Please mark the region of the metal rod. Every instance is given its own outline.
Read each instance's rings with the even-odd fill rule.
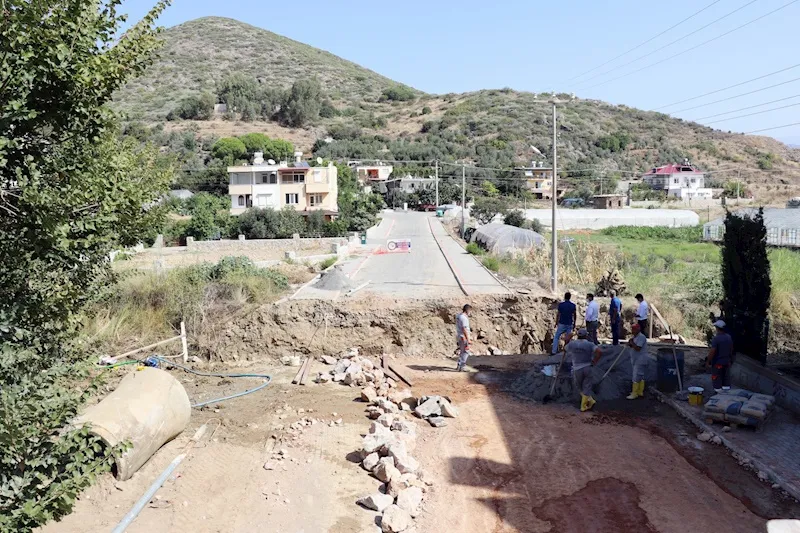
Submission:
[[[465,211],[466,207],[465,200],[465,165],[462,165],[462,206],[461,204],[462,209],[461,234],[462,240],[465,236]]]
[[[556,294],[558,290],[557,268],[558,259],[557,252],[557,236],[556,221],[557,199],[557,129],[556,122],[557,118],[556,111],[556,104],[554,101],[553,106],[553,168],[551,197],[552,201],[552,220],[551,233],[552,237],[551,242],[552,246],[551,257],[551,291]]]
[[[437,210],[440,204],[439,191],[439,173],[438,158],[435,162],[435,187],[436,205]]]
[[[151,344],[143,347],[132,350],[123,354],[117,356],[112,359],[115,361],[133,354],[153,348],[173,341],[178,340],[184,338],[180,335],[174,337]]]

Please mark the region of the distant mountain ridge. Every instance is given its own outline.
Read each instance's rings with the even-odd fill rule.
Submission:
[[[545,159],[552,143],[552,110],[547,95],[504,89],[432,96],[413,89],[410,99],[380,97],[387,88],[404,85],[332,54],[233,19],[206,16],[163,31],[164,46],[156,63],[116,95],[114,105],[130,119],[149,123],[164,122],[166,116],[184,97],[205,91],[215,93],[216,83],[230,74],[241,73],[277,88],[286,88],[298,80],[316,77],[336,111],[302,128],[287,128],[274,121],[241,122],[234,117],[204,121],[179,121],[166,123],[168,131],[190,129],[205,137],[259,131],[292,141],[296,147],[323,157],[423,161],[467,161],[487,167],[506,168]],[[578,99],[559,108],[559,155],[564,169],[591,168],[603,175],[617,171],[638,172],[655,166],[689,159],[705,171],[724,170],[715,176],[723,181],[738,178],[762,182],[772,191],[800,195],[800,153],[771,138],[728,133],[659,113],[593,100]],[[537,155],[530,147],[537,146],[546,156]]]

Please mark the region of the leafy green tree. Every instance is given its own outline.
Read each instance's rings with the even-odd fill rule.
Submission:
[[[238,136],[238,138],[245,146],[247,155],[251,156],[256,152],[264,152],[270,140],[268,136],[262,133],[252,132],[254,133],[249,133]]]
[[[209,120],[213,115],[215,101],[214,97],[208,93],[202,93],[198,96],[190,96],[185,98],[179,103],[178,107],[167,116],[167,120],[173,120],[178,117],[187,120]]]
[[[293,144],[288,141],[281,139],[269,139],[269,140],[264,147],[264,155],[265,159],[272,159],[276,161],[287,161],[291,159],[295,151]]]
[[[315,120],[319,117],[322,99],[320,83],[315,79],[308,80],[299,80],[294,83],[288,92],[279,113],[280,120],[285,124],[292,127],[301,127]]]
[[[0,265],[0,514],[0,531],[29,531],[70,512],[78,494],[111,465],[113,452],[85,430],[67,426],[94,387],[76,331],[86,307],[116,279],[107,258],[111,251],[139,243],[160,221],[164,211],[154,206],[172,179],[173,170],[154,150],[128,138],[120,139],[113,115],[107,106],[114,92],[149,65],[159,45],[154,21],[169,2],[161,2],[122,36],[118,33],[125,19],[115,11],[119,3],[78,0],[67,2],[4,1],[0,26]]]
[[[250,208],[238,217],[239,227],[239,231],[248,239],[271,239],[278,238],[279,234],[280,218],[279,212],[271,208]]]
[[[505,224],[518,227],[522,227],[526,220],[525,216],[521,210],[510,210],[505,216],[504,220]]]
[[[315,210],[310,212],[306,219],[306,231],[304,232],[307,236],[314,237],[322,236],[325,229],[325,220],[323,210]]]
[[[243,158],[247,153],[247,148],[243,142],[239,139],[234,137],[222,137],[212,146],[212,156],[228,163],[232,163]]]
[[[259,91],[259,84],[255,78],[240,73],[234,73],[222,79],[217,85],[217,95],[221,103],[225,103],[230,111],[242,111],[246,105],[254,103],[258,101]]]
[[[198,240],[207,240],[216,236],[221,230],[220,224],[221,220],[220,213],[224,211],[229,203],[228,198],[219,197],[205,192],[201,192],[196,194],[187,200],[187,206],[191,219],[187,227],[186,234]]]
[[[484,181],[481,186],[482,191],[485,196],[490,197],[495,197],[499,195],[499,191],[493,183],[489,181]]]
[[[763,208],[760,208],[757,214],[751,217],[728,212],[725,218],[725,228],[722,245],[722,281],[725,297],[726,320],[732,333],[736,350],[764,363],[766,359],[769,330],[768,314],[771,294],[770,264],[767,252],[766,233],[763,217]]]
[[[278,234],[279,238],[290,238],[295,234],[304,235],[306,228],[306,224],[303,215],[292,207],[287,205],[282,208],[279,212],[279,217]]]
[[[505,216],[508,212],[508,203],[507,199],[499,197],[495,198],[489,197],[476,197],[474,204],[470,211],[470,215],[478,220],[482,224],[489,223],[497,214]]]

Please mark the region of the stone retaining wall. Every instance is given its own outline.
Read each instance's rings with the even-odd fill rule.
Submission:
[[[191,238],[187,238],[187,252],[215,252],[246,253],[254,250],[283,252],[290,251],[317,250],[333,250],[334,245],[344,245],[348,244],[348,239],[342,237],[326,238],[300,238],[284,239],[222,240],[196,241]]]

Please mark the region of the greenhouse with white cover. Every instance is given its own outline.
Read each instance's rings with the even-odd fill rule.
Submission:
[[[543,236],[533,231],[500,223],[491,223],[478,227],[472,235],[471,241],[476,242],[488,251],[495,254],[504,254],[516,251],[527,251],[534,248],[544,248],[546,244]]]

